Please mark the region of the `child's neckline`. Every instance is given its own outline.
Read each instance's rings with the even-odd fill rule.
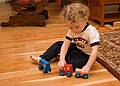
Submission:
[[[82,32],[86,30],[89,25],[88,21],[85,26],[80,32]]]

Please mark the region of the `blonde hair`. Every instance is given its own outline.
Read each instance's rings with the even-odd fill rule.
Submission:
[[[76,23],[80,21],[86,21],[89,17],[90,11],[89,13],[89,8],[83,4],[79,3],[71,3],[71,4],[63,8],[62,12],[61,13],[60,18],[61,16],[63,20],[64,19],[66,21],[68,21],[72,23]]]

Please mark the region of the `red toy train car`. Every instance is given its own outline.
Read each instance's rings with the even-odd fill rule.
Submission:
[[[73,68],[72,64],[65,64],[64,68],[61,70],[60,71],[60,76],[62,76],[66,75],[67,77],[71,77],[73,73]]]

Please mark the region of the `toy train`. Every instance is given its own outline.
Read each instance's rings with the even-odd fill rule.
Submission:
[[[39,58],[39,62],[38,66],[39,70],[42,70],[44,74],[45,73],[51,72],[51,68],[49,62],[42,58]]]
[[[61,69],[59,73],[61,77],[62,76],[66,75],[67,77],[71,77],[73,74],[73,65],[71,64],[65,64],[65,65],[62,70]],[[82,78],[87,79],[88,78],[88,74],[86,74],[81,71],[78,72],[77,70],[75,73],[75,77],[78,78]]]
[[[51,68],[49,62],[42,58],[39,58],[39,62],[38,66],[39,70],[42,70],[44,74],[45,73],[51,72]],[[73,74],[73,65],[71,64],[65,64],[62,70],[60,70],[59,74],[60,72],[60,76],[62,76],[66,75],[67,77],[71,77]],[[75,77],[78,78],[82,78],[87,79],[88,77],[89,76],[81,71],[78,72],[77,70],[75,73]]]

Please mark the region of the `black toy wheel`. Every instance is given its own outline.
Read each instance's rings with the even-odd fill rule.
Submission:
[[[75,75],[76,78],[80,78],[81,77],[79,72],[76,72]]]
[[[49,72],[44,69],[43,70],[43,73],[47,73]]]
[[[59,74],[61,75],[59,76],[64,76],[64,72],[62,71],[61,70]]]
[[[85,79],[89,78],[88,77],[87,73],[86,75],[85,73],[82,77]]]
[[[38,64],[39,71],[40,70],[44,69],[43,68],[41,64]]]
[[[71,72],[68,72],[66,73],[67,77],[71,77],[72,76]]]

